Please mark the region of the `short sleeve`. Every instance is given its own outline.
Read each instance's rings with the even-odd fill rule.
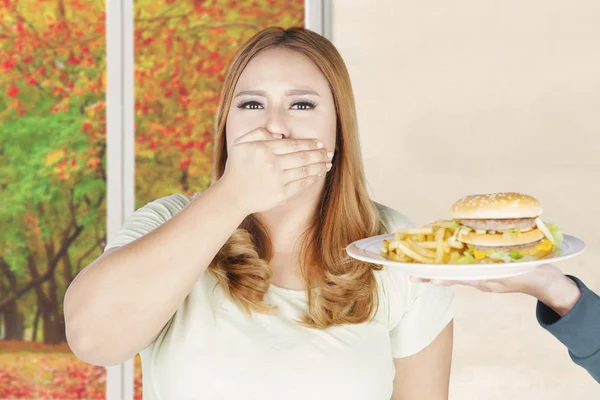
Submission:
[[[118,231],[116,236],[109,241],[104,250],[105,251],[111,248],[120,247],[127,245],[157,228],[175,215],[189,204],[193,198],[183,194],[175,194],[173,195],[157,199],[147,204],[135,211],[126,219],[124,223]]]
[[[394,209],[381,204],[374,201],[374,203],[379,213],[381,221],[383,222],[389,234],[390,233],[395,233],[395,231],[402,228],[415,227],[416,225],[414,221],[404,214]]]
[[[389,266],[385,266],[385,276],[389,283],[386,287],[388,303],[388,321],[390,325],[390,340],[393,358],[400,358],[409,356],[417,353],[429,345],[452,319],[454,315],[454,289],[450,287],[435,286],[428,283],[411,282],[408,275]],[[396,210],[380,204],[376,203],[384,223],[389,233],[394,233],[397,229],[417,226],[410,218]]]
[[[390,274],[394,280],[403,282],[397,282],[396,286],[405,288],[405,296],[404,307],[400,307],[399,313],[395,316],[400,318],[390,331],[390,340],[393,358],[401,358],[415,354],[427,347],[441,332],[454,317],[454,291],[452,287],[437,286],[426,283],[419,283],[410,281],[408,275],[393,270]]]

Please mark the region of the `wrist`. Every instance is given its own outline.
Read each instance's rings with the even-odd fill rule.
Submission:
[[[236,189],[236,185],[230,183],[230,180],[226,179],[223,175],[213,186],[215,190],[219,191],[219,194],[223,201],[228,205],[231,210],[239,216],[242,220],[246,218],[251,213],[243,203],[239,195],[239,191]]]
[[[561,272],[560,274],[547,281],[543,288],[536,293],[535,296],[538,300],[553,310],[562,317],[568,313],[578,301],[581,296],[581,292],[577,284],[572,280]]]

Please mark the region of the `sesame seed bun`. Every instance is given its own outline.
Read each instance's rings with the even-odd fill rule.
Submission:
[[[462,233],[458,236],[458,240],[467,244],[472,244],[476,246],[497,247],[506,247],[519,246],[539,241],[543,239],[544,235],[542,231],[538,229],[534,229],[517,235],[509,234],[478,234],[475,232],[471,231],[467,233]]]
[[[513,192],[504,192],[500,193],[467,195],[455,202],[451,209],[451,213],[455,219],[505,219],[528,218],[536,218],[543,212],[540,203],[534,198],[525,194]]]

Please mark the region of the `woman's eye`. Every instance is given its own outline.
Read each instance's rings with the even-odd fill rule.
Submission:
[[[291,105],[290,109],[295,110],[308,110],[316,108],[316,104],[308,101],[303,101],[301,102],[296,102]],[[239,104],[237,107],[241,109],[252,110],[258,110],[264,108],[262,104],[256,101],[249,101]]]
[[[238,108],[244,109],[248,109],[252,110],[261,109],[262,107],[263,106],[259,103],[255,101],[247,101],[249,102],[240,103],[242,104],[238,105]]]
[[[311,102],[297,102],[292,105],[291,109],[298,110],[307,110],[315,108],[316,104]]]

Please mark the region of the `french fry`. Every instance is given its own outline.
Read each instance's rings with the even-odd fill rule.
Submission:
[[[436,257],[435,259],[438,264],[442,262],[444,253],[444,237],[446,229],[445,228],[441,228],[436,231],[437,252]]]
[[[456,249],[462,249],[464,248],[464,244],[451,238],[447,240],[449,246]]]
[[[399,249],[405,254],[419,262],[423,263],[430,264],[434,263],[435,259],[431,258],[424,257],[419,254],[410,248],[404,243],[400,242],[398,242]]]
[[[440,228],[453,229],[456,225],[455,221],[450,220],[438,220],[434,222],[426,225],[426,226],[430,226]]]
[[[456,251],[452,251],[450,255],[450,260],[449,258],[450,263],[455,263],[460,257],[460,253]]]
[[[405,242],[409,248],[410,248],[416,252],[424,257],[430,258],[434,258],[436,257],[436,253],[437,252],[426,249],[420,247],[417,243],[410,239],[407,239]]]
[[[412,262],[413,260],[409,257],[403,253],[401,252],[399,252],[398,256],[400,260],[400,261],[405,262]]]
[[[434,231],[432,227],[424,227],[420,228],[407,228],[399,229],[396,233],[404,234],[408,235],[429,234],[433,234]]]
[[[435,241],[425,241],[423,242],[417,242],[416,244],[421,247],[427,249],[436,249],[437,247],[437,242]]]
[[[390,252],[397,250],[399,248],[398,245],[401,241],[393,240],[395,241],[390,242],[388,248]]]

